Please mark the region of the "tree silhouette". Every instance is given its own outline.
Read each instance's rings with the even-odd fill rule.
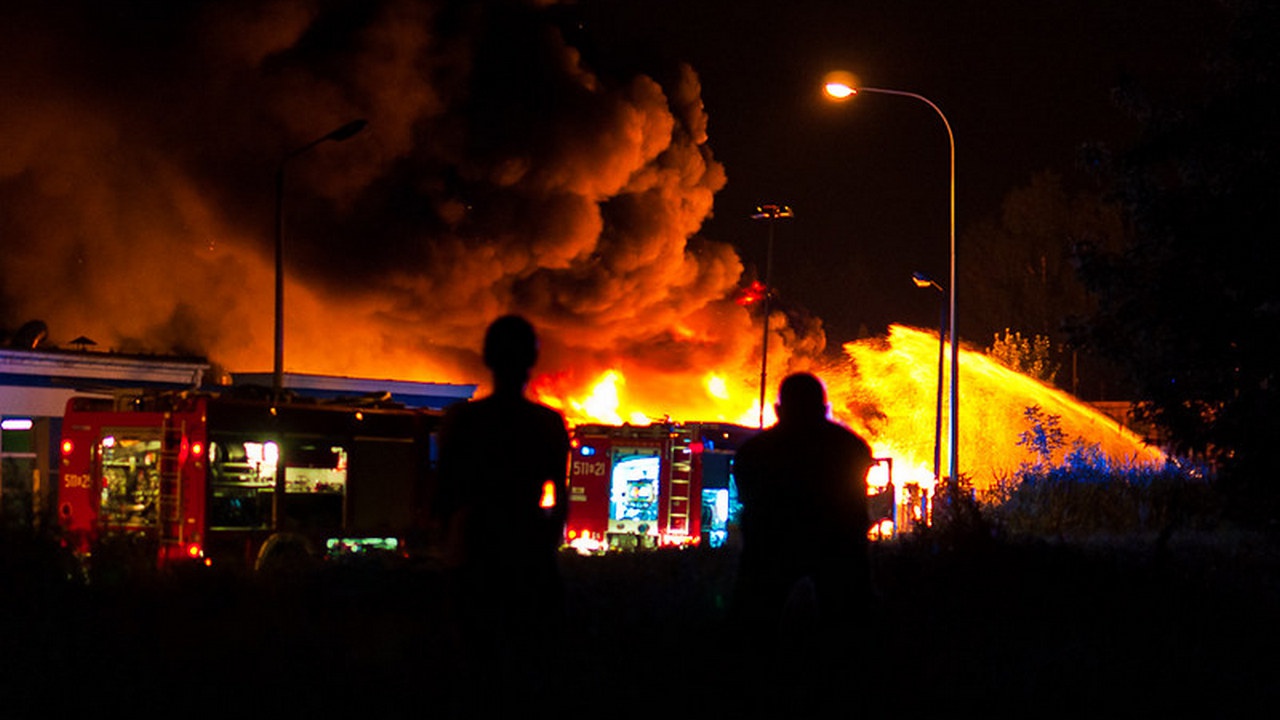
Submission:
[[[1229,44],[1206,64],[1205,90],[1189,100],[1159,103],[1128,89],[1118,95],[1144,124],[1142,135],[1131,148],[1110,158],[1101,152],[1096,158],[1133,225],[1132,240],[1118,253],[1090,247],[1082,255],[1082,272],[1100,303],[1089,325],[1089,342],[1125,365],[1141,392],[1140,416],[1164,429],[1177,450],[1201,454],[1219,465],[1227,486],[1254,511],[1275,512],[1280,462],[1275,446],[1280,437],[1280,379],[1277,375],[1280,308],[1277,278],[1280,229],[1280,108],[1277,98],[1276,58],[1280,42],[1280,10],[1271,4],[1244,2],[1230,6],[1235,14]]]
[[[1107,203],[1096,189],[1068,189],[1063,176],[1045,171],[1032,177],[1028,184],[1010,191],[1004,199],[1000,216],[978,223],[965,234],[960,270],[966,316],[961,330],[969,338],[1000,339],[1001,334],[1048,339],[1051,352],[1041,360],[1046,364],[1067,370],[1055,379],[1061,386],[1081,396],[1106,399],[1118,390],[1112,367],[1087,354],[1080,363],[1074,329],[1097,309],[1096,300],[1078,276],[1076,258],[1082,247],[1117,252],[1124,244],[1125,228],[1121,206]],[[1037,374],[1038,378],[1054,383],[1053,372]]]

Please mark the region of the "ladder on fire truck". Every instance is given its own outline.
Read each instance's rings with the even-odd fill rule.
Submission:
[[[678,441],[672,443],[670,454],[670,491],[667,496],[667,519],[664,535],[688,536],[690,532],[690,514],[692,507],[692,453],[687,445]]]
[[[185,422],[176,422],[171,417],[164,420],[162,428],[162,442],[159,467],[158,529],[161,554],[167,556],[175,546],[180,546],[184,539],[184,531],[182,519],[182,507],[181,458],[185,435]]]

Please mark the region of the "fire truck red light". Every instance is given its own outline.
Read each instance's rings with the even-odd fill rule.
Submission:
[[[555,483],[551,480],[547,480],[543,482],[542,491],[539,506],[543,509],[549,509],[554,508],[556,500],[556,492]]]
[[[64,440],[61,444],[61,451],[63,455],[70,455],[74,448],[72,441],[68,440]]]
[[[201,442],[196,442],[191,445],[191,452],[193,456],[198,457],[202,454],[203,450],[203,446]]]

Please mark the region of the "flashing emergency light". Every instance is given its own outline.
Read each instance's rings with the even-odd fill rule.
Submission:
[[[64,455],[69,455],[73,452],[74,448],[74,443],[70,440],[63,440],[61,444],[61,453]]]
[[[585,445],[580,448],[580,455],[587,457],[593,456],[596,453],[595,448],[589,445]]]
[[[556,491],[555,482],[551,480],[546,480],[543,484],[541,497],[539,503],[539,507],[543,509],[551,509],[555,507],[556,501]]]
[[[197,441],[191,444],[191,452],[192,456],[196,457],[200,457],[203,452],[203,444]]]

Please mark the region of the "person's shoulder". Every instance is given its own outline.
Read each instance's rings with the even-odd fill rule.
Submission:
[[[764,452],[771,446],[777,443],[780,431],[777,426],[763,430],[751,436],[742,442],[735,451],[735,455],[740,455],[745,452],[749,455],[758,452]]]
[[[523,404],[526,419],[530,425],[540,428],[547,432],[553,432],[558,435],[563,435],[567,437],[567,427],[564,415],[559,411],[551,407],[526,398]]]
[[[558,410],[549,406],[528,398],[523,398],[521,404],[523,409],[527,414],[536,418],[541,421],[547,422],[554,421],[561,424],[565,422],[564,415]]]
[[[444,408],[442,418],[442,422],[447,425],[455,423],[474,412],[474,404],[479,401],[470,400],[463,400],[449,405]]]
[[[869,445],[865,439],[851,429],[839,423],[828,421],[829,432],[841,438],[843,442],[857,447],[864,448],[869,452]]]
[[[526,401],[535,408],[537,412],[544,416],[554,418],[563,421],[564,415],[558,410],[547,405],[531,400]]]
[[[443,411],[445,416],[453,414],[464,413],[481,401],[480,399],[474,398],[457,400],[444,407]]]

